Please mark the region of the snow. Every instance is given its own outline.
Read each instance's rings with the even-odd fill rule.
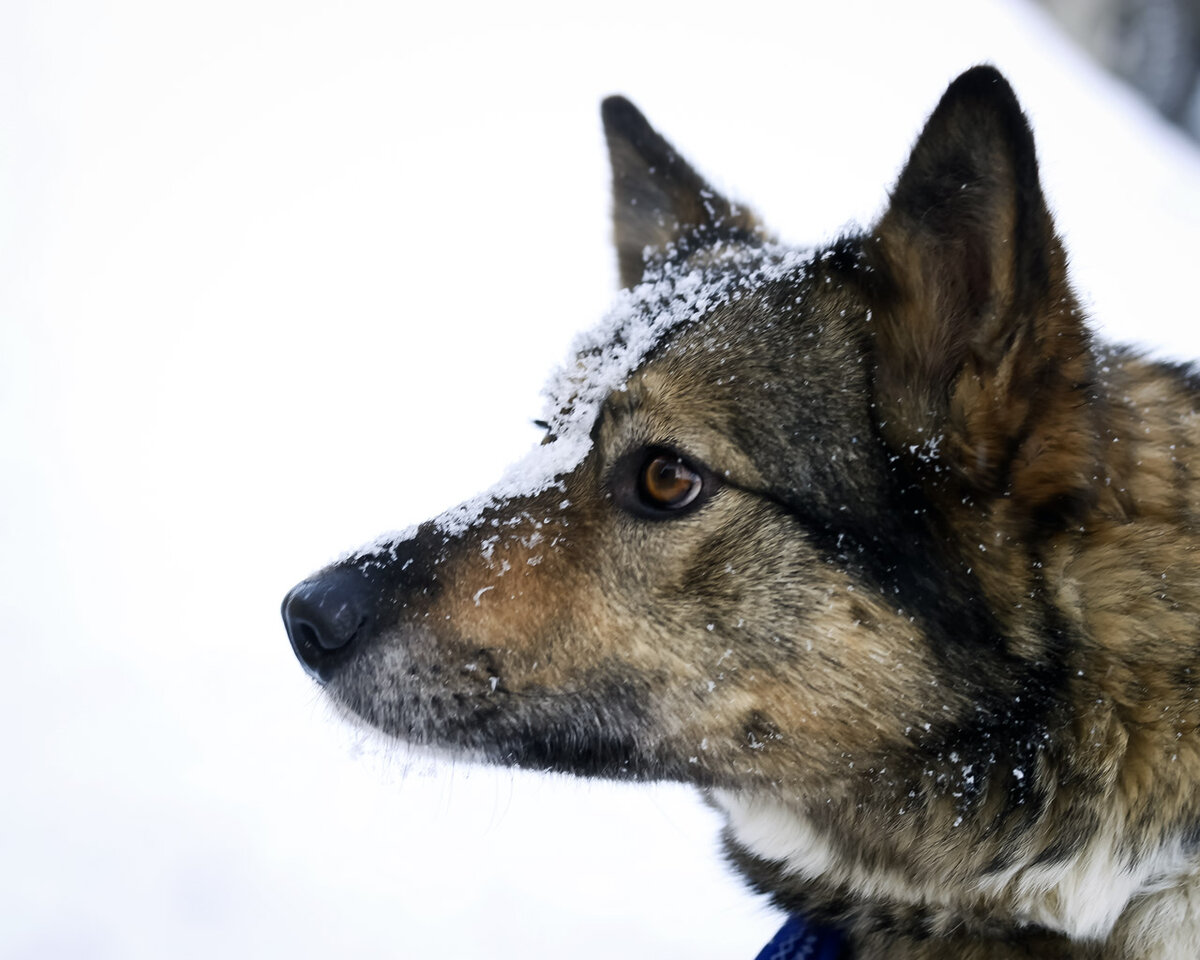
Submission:
[[[612,787],[380,755],[338,723],[293,658],[277,615],[284,591],[327,558],[390,527],[416,523],[476,494],[534,442],[544,376],[612,302],[616,263],[608,245],[606,157],[596,108],[604,94],[623,92],[716,184],[752,206],[788,241],[815,244],[875,215],[925,116],[957,71],[989,59],[1008,74],[1035,124],[1047,190],[1099,329],[1174,356],[1200,356],[1200,334],[1184,298],[1200,221],[1200,164],[1192,147],[1081,58],[1035,9],[1014,3],[957,3],[689,6],[686,12],[637,4],[450,7],[239,0],[196,5],[18,0],[0,9],[0,107],[7,135],[0,186],[0,616],[9,678],[2,704],[0,956],[35,957],[751,957],[780,920],[719,865],[716,816],[683,788]]]
[[[545,404],[540,423],[545,423],[549,442],[539,444],[506,471],[500,481],[491,488],[433,518],[434,525],[449,537],[472,527],[486,510],[512,498],[536,495],[552,488],[566,489],[562,479],[584,461],[592,445],[592,430],[604,402],[670,333],[774,281],[801,273],[811,255],[810,250],[769,243],[751,250],[719,248],[700,266],[682,268],[670,260],[651,265],[640,284],[616,293],[614,305],[601,323],[574,338],[565,361],[552,375],[543,391]],[[414,535],[412,528],[379,537],[348,555],[354,560],[387,553],[394,557],[396,545]],[[489,538],[483,542],[484,557],[489,559],[496,540]],[[509,520],[516,526],[520,517]]]

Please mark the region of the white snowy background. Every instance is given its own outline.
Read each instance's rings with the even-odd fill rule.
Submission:
[[[1036,127],[1047,189],[1099,330],[1173,356],[1200,355],[1200,315],[1193,298],[1200,216],[1200,162],[1193,148],[1072,49],[1038,10],[1018,2],[786,3],[428,4],[244,0],[195,3],[11,0],[0,5],[0,504],[0,956],[11,958],[622,957],[751,958],[780,920],[719,864],[716,819],[684,788],[616,787],[380,757],[333,720],[290,652],[277,611],[287,588],[345,548],[426,517],[486,486],[537,440],[538,388],[575,333],[602,316],[616,277],[608,242],[608,170],[596,106],[606,93],[625,92],[716,183],[760,210],[785,239],[816,243],[875,215],[924,118],[954,74],[978,61],[993,61],[1011,78]]]

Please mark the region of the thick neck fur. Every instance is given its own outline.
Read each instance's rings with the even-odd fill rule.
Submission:
[[[1005,657],[1028,666],[999,696],[1013,698],[1011,712],[993,700],[973,731],[969,719],[955,741],[915,745],[908,771],[863,771],[859,793],[790,802],[779,794],[715,791],[712,800],[727,813],[730,856],[755,884],[786,909],[803,910],[848,926],[858,958],[1180,958],[1200,955],[1200,791],[1200,702],[1194,673],[1200,669],[1200,575],[1195,560],[1200,490],[1183,453],[1200,442],[1195,383],[1186,371],[1114,351],[1098,353],[1087,428],[1099,439],[1090,501],[1070,503],[1070,511],[1036,537],[1008,535],[1003,497],[991,509],[969,502],[948,519],[964,548],[974,547],[973,571],[992,609],[1007,612]],[[1027,744],[994,743],[1008,729]]]

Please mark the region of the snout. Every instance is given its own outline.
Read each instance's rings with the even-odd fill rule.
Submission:
[[[301,582],[284,599],[281,612],[292,648],[308,673],[321,682],[328,682],[341,664],[347,660],[357,644],[367,636],[372,625],[374,603],[376,591],[365,577],[353,569],[333,569]]]

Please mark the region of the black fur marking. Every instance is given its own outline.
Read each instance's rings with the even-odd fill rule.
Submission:
[[[641,280],[646,263],[644,253],[647,248],[662,251],[673,245],[679,250],[693,251],[723,240],[750,243],[757,242],[753,219],[743,210],[738,210],[708,184],[646,120],[639,110],[621,96],[607,97],[601,108],[613,173],[614,229],[621,283],[629,288]]]
[[[753,710],[744,719],[742,725],[745,742],[752,749],[764,749],[772,742],[781,739],[781,734],[778,727],[770,717],[760,710]]]
[[[988,302],[992,281],[990,242],[986,238],[991,213],[1007,194],[1015,200],[1016,220],[1008,254],[1015,257],[1016,297],[1012,306],[1014,317],[1024,314],[1048,291],[1052,267],[1048,258],[1053,233],[1040,185],[1033,133],[1012,89],[999,72],[986,65],[965,72],[951,84],[931,116],[893,193],[893,207],[903,210],[932,234],[943,236],[958,246],[971,302],[980,306]],[[1012,183],[997,182],[995,171],[1004,170],[1005,160],[1011,167]]]
[[[876,510],[865,509],[866,500],[847,487],[844,502],[858,502],[858,510],[829,510],[803,490],[775,490],[766,494],[796,519],[827,562],[844,567],[914,622],[914,631],[925,637],[932,653],[946,664],[945,676],[963,678],[965,697],[976,705],[973,715],[947,718],[916,738],[912,777],[926,789],[956,793],[964,812],[987,793],[1000,789],[1005,799],[1003,815],[1028,824],[1042,811],[1048,792],[1039,781],[1039,759],[1064,714],[1065,654],[1069,641],[1059,616],[1047,605],[1041,610],[1043,659],[1030,662],[1011,653],[1009,641],[973,575],[949,557],[928,518],[937,514],[920,487],[897,463],[890,473],[892,482]],[[925,782],[931,759],[938,773],[932,786]],[[825,490],[824,498],[836,503],[840,498]]]
[[[586,693],[552,698],[547,707],[548,716],[543,720],[506,733],[493,727],[480,731],[485,740],[482,746],[504,762],[538,770],[622,780],[650,780],[672,775],[676,771],[665,771],[658,759],[646,755],[645,745],[637,732],[644,726],[651,697],[644,681],[606,676],[587,686]]]

